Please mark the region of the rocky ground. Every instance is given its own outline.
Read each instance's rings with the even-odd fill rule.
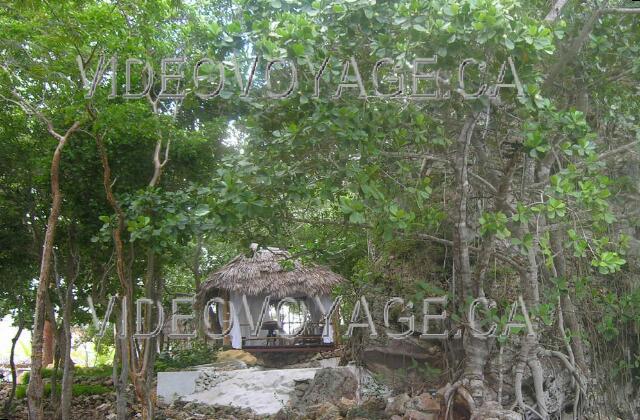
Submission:
[[[354,374],[348,369],[323,368],[318,371],[312,380],[297,381],[290,403],[277,414],[270,416],[260,416],[250,410],[224,406],[212,406],[194,402],[176,401],[170,405],[158,404],[155,420],[252,419],[290,420],[296,419],[319,420],[346,419],[363,420],[367,419],[420,420],[438,420],[444,418],[444,408],[442,392],[421,393],[417,395],[401,394],[391,397],[380,395],[357,395],[358,381]],[[78,396],[73,398],[71,418],[84,420],[101,419],[115,420],[115,395],[111,393],[100,395]],[[11,419],[27,419],[26,406],[26,399],[16,400],[14,413]],[[131,404],[129,419],[141,418],[139,405]],[[0,403],[5,400],[10,388],[9,384],[3,383],[0,388]],[[88,380],[93,384],[109,385],[110,378]],[[46,418],[53,418],[52,409],[48,399],[45,406]],[[454,419],[469,418],[454,411]],[[499,415],[494,418],[508,419]]]
[[[347,397],[337,393],[330,399],[317,392],[318,386],[312,382],[301,385],[295,403],[273,416],[259,416],[250,411],[231,407],[212,406],[191,402],[177,401],[169,405],[159,404],[156,415],[156,420],[165,420],[236,419],[240,420],[249,419],[291,420],[296,419],[320,420],[343,419],[363,420],[368,419],[389,419],[436,420],[439,416],[429,411],[440,404],[430,395],[411,397],[404,394],[388,400],[377,398],[368,398],[359,404],[352,398],[348,398],[352,393],[346,392]],[[73,397],[72,419],[94,420],[115,419],[115,394]],[[26,400],[17,400],[14,415],[9,419],[27,419]],[[129,418],[133,419],[141,417],[139,407],[132,405]],[[0,401],[4,400],[9,388],[7,384],[3,384],[0,390]],[[46,418],[54,418],[48,400],[45,406]],[[339,385],[350,385],[350,379]],[[333,390],[338,391],[334,385]]]
[[[265,417],[255,416],[252,412],[231,407],[217,407],[194,403],[177,402],[170,405],[158,404],[155,420],[171,420],[232,419],[259,419]],[[101,395],[79,396],[73,398],[71,418],[86,420],[112,420],[116,419],[115,410],[115,394],[110,393]],[[8,417],[0,415],[0,419],[27,419],[26,399],[16,400],[14,413]],[[131,408],[129,414],[130,419],[141,418],[140,407],[134,404]],[[0,391],[0,402],[4,401],[10,389],[10,384],[2,384]],[[50,402],[47,400],[45,404],[45,418],[54,418]]]

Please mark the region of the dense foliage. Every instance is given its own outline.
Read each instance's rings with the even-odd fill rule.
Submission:
[[[607,412],[626,418],[638,409],[640,382],[640,286],[638,282],[640,215],[638,211],[640,76],[640,14],[615,1],[419,0],[388,1],[374,0],[100,1],[12,1],[0,8],[0,312],[41,331],[44,318],[55,324],[61,343],[72,325],[89,325],[88,295],[103,315],[110,295],[159,299],[168,306],[172,296],[195,293],[207,273],[253,243],[289,249],[296,257],[326,264],[350,280],[335,292],[345,295],[346,311],[362,292],[380,309],[381,296],[399,296],[417,303],[426,297],[448,294],[451,317],[464,331],[464,339],[442,344],[449,368],[438,373],[440,385],[452,384],[450,396],[467,388],[478,407],[489,401],[545,418],[567,409],[579,418]],[[155,340],[116,349],[116,367],[123,369],[115,388],[122,394],[131,380],[139,400],[149,400],[154,366],[183,367],[162,357],[155,361]],[[509,341],[473,337],[469,331],[495,321],[500,330],[511,320],[510,307],[521,295],[538,334]],[[138,99],[125,99],[125,59],[145,60],[156,70],[149,92]],[[187,93],[185,98],[161,97],[161,59],[185,56],[184,79],[169,81],[165,91]],[[469,302],[486,297],[492,301],[478,325],[468,325]],[[132,91],[139,93],[150,78],[140,65],[132,67]],[[92,96],[88,90],[101,61],[108,70],[112,56],[118,58],[117,71],[105,70]],[[35,379],[30,402],[36,414],[43,383]],[[221,68],[225,84],[216,97],[202,99],[219,85]],[[284,92],[293,85],[290,96],[271,99],[270,92]],[[215,63],[195,64],[206,56]],[[269,67],[268,60],[289,60]]]

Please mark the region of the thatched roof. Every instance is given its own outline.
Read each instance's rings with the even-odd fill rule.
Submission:
[[[268,294],[274,297],[280,297],[300,295],[310,296],[326,294],[330,294],[331,288],[344,280],[341,276],[322,266],[311,264],[303,265],[299,260],[291,259],[291,255],[286,251],[276,248],[266,248],[258,249],[256,244],[252,244],[253,255],[249,257],[238,255],[223,267],[209,275],[207,281],[203,283],[198,294],[202,298],[215,288],[244,294],[248,296],[255,295]]]

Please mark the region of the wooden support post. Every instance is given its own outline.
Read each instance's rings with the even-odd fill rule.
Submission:
[[[338,322],[339,313],[338,312],[337,316],[332,317],[333,335],[333,342],[335,345],[339,345],[340,343],[339,325]]]
[[[223,331],[227,330],[230,324],[230,304],[229,306],[230,292],[228,291],[223,291],[222,295],[224,300],[223,311]],[[225,336],[223,339],[223,346],[231,346],[231,340],[230,336]]]

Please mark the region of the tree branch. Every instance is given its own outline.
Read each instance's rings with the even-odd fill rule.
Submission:
[[[566,65],[578,54],[588,38],[599,17],[608,4],[608,0],[605,0],[599,8],[593,12],[582,28],[579,34],[571,43],[568,48],[565,49],[561,52],[559,57],[551,68],[543,84],[543,91],[547,90],[551,87]]]
[[[612,14],[610,13],[631,14],[640,14],[640,8],[607,8],[602,11],[602,13],[607,13]]]
[[[559,16],[560,15],[563,8],[569,0],[556,0],[551,10],[550,10],[545,18],[545,21],[550,22],[554,22]]]

